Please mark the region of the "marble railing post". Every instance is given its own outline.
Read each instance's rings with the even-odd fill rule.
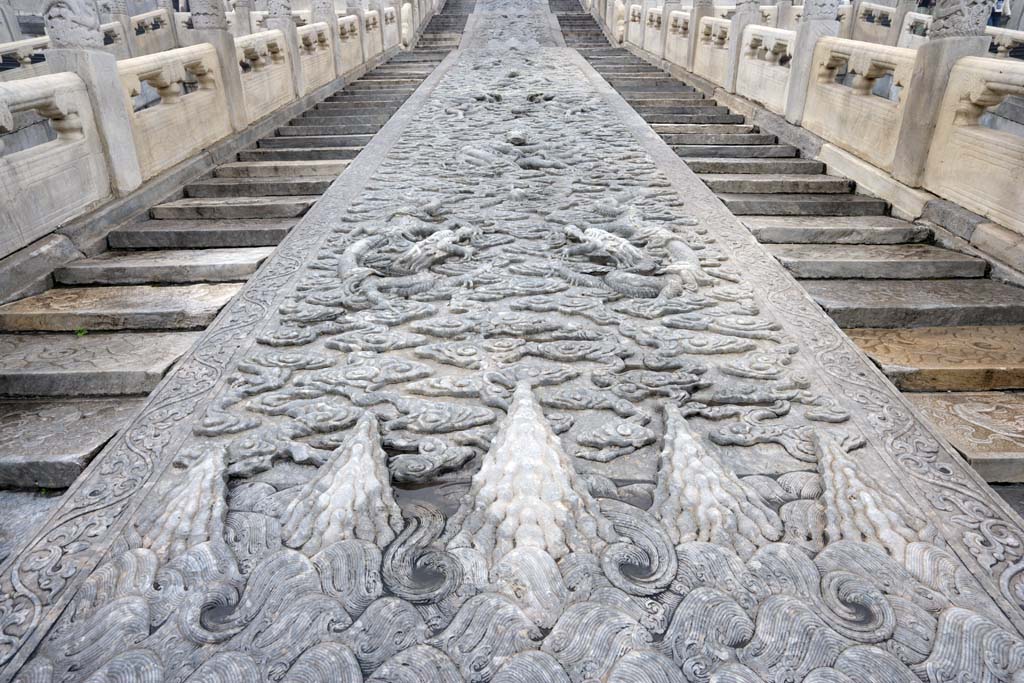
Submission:
[[[777,9],[776,20],[776,27],[786,29],[792,25],[793,7],[794,5],[793,0],[779,0],[776,4]]]
[[[232,127],[236,131],[244,130],[248,125],[248,115],[246,109],[234,39],[228,29],[226,16],[221,0],[190,0],[191,17],[194,31],[198,43],[208,43],[214,46],[218,57],[221,81],[223,85]]]
[[[892,15],[892,22],[886,37],[886,43],[892,46],[896,46],[899,41],[904,20],[907,14],[917,10],[918,0],[898,0]]]
[[[362,61],[361,63],[369,68],[369,61],[372,50],[369,40],[369,32],[366,28],[366,20],[365,15],[368,10],[361,5],[349,5],[346,11],[347,14],[358,16],[358,33],[361,49]]]
[[[681,4],[680,0],[666,0],[662,6],[662,18],[661,31],[659,39],[660,50],[659,57],[664,60],[667,55],[667,44],[670,33],[670,13],[681,9]]]
[[[837,0],[805,0],[803,7],[803,14],[796,26],[790,66],[790,77],[785,112],[786,120],[796,125],[801,124],[810,81],[816,76],[812,73],[815,46],[820,38],[837,35],[839,31],[839,23],[836,18],[838,4]]]
[[[921,186],[933,135],[938,118],[949,77],[956,62],[965,56],[982,56],[987,54],[991,38],[983,33],[993,4],[992,0],[938,0],[933,14],[934,18],[929,30],[929,39],[918,48],[903,116],[892,173],[897,180],[913,187]]]
[[[183,43],[179,34],[179,28],[175,18],[175,9],[173,0],[157,0],[157,8],[166,10],[168,24],[168,28],[174,37],[174,43],[175,47],[184,47]]]
[[[686,67],[692,70],[694,65],[697,46],[700,40],[700,25],[702,18],[714,15],[714,0],[696,0],[691,11],[689,26],[689,43],[687,53],[687,62]]]
[[[127,4],[127,0],[108,0],[110,9],[110,21],[114,21],[118,23],[122,26],[127,51],[129,56],[135,56],[137,51],[134,42],[135,36],[130,14]]]
[[[336,75],[341,76],[344,71],[339,35],[339,23],[333,0],[312,0],[311,7],[311,23],[323,22],[327,24],[330,37]]]
[[[50,48],[45,51],[51,73],[70,72],[79,76],[86,85],[97,128],[106,152],[106,160],[114,193],[123,195],[138,187],[143,180],[132,133],[131,123],[125,105],[124,91],[119,78],[116,57],[102,50],[104,45],[98,9],[94,2],[71,3],[66,0],[47,0],[43,9],[46,32],[50,38]]]
[[[289,54],[294,90],[296,97],[301,97],[304,90],[304,81],[302,71],[299,47],[299,41],[297,29],[292,15],[291,0],[269,0],[268,5],[268,13],[266,24],[268,29],[282,31]]]
[[[237,32],[239,36],[252,34],[256,32],[256,27],[253,22],[251,13],[254,11],[253,0],[237,0],[234,7],[235,17],[235,22],[238,27]]]
[[[728,49],[728,63],[725,86],[726,92],[735,93],[740,59],[743,49],[743,34],[746,27],[751,24],[756,24],[761,20],[758,0],[738,0],[735,12],[730,22]]]

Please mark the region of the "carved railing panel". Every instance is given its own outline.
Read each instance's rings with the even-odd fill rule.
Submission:
[[[729,36],[731,29],[731,20],[717,17],[705,17],[701,19],[694,58],[693,72],[720,86],[725,86],[728,70],[728,50]]]
[[[300,57],[305,92],[309,93],[331,81],[335,78],[334,56],[331,42],[330,29],[326,23],[320,22],[298,28]]]
[[[288,52],[283,33],[279,30],[270,30],[235,39],[236,53],[242,73],[242,82],[246,111],[250,122],[260,119],[278,109],[294,99],[294,89]],[[306,49],[300,45],[300,50]]]
[[[796,32],[764,26],[748,25],[744,31],[744,38],[740,56],[736,89],[736,93],[759,103],[775,113],[784,114],[790,77],[790,61]]]

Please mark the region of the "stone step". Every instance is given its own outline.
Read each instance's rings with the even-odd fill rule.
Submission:
[[[987,482],[1015,483],[1024,482],[1024,395],[1004,392],[907,394],[907,398],[925,417],[935,430],[947,439]]]
[[[373,136],[369,135],[315,135],[311,136],[291,136],[264,138],[257,142],[259,148],[264,149],[288,148],[292,149],[301,148],[317,148],[321,147],[330,148],[362,147],[369,143]]]
[[[904,391],[979,391],[1024,389],[1024,325],[981,325],[977,326],[921,327],[905,329],[856,328],[847,330],[848,335],[883,371],[897,387]]]
[[[349,160],[355,158],[363,147],[329,147],[327,148],[287,148],[265,149],[252,149],[239,152],[238,157],[239,161],[285,161],[308,160]]]
[[[729,114],[730,110],[726,107],[717,105],[714,100],[694,100],[684,105],[673,105],[661,107],[634,107],[637,113],[646,119],[648,116],[675,115],[714,114]]]
[[[0,455],[0,486],[19,488],[64,488],[69,487],[104,445],[132,419],[145,399],[120,397],[101,399],[0,401]]]
[[[56,282],[67,285],[108,285],[162,283],[224,282],[245,281],[273,251],[273,247],[256,247],[251,248],[130,251],[109,251],[94,257],[78,260],[54,272]]]
[[[299,118],[293,120],[292,125],[327,125],[350,126],[373,126],[373,134],[390,119],[391,115],[375,115],[363,116],[344,113],[335,115],[328,111],[316,110],[311,110]],[[370,134],[369,131],[363,134]]]
[[[729,193],[719,195],[719,199],[736,215],[771,215],[782,216],[805,215],[850,216],[883,215],[888,205],[882,200],[854,194],[839,195],[825,194],[739,194]]]
[[[692,91],[691,87],[663,74],[653,74],[649,76],[624,77],[618,76],[608,76],[605,80],[617,90],[631,90],[644,89],[649,90],[656,89],[662,92],[687,92]]]
[[[717,193],[758,194],[847,194],[853,191],[855,186],[853,182],[845,178],[821,174],[815,175],[805,174],[735,174],[703,174],[699,177],[708,187]]]
[[[276,161],[254,162],[234,162],[223,164],[214,170],[215,177],[223,178],[249,178],[308,177],[337,177],[348,165],[349,161],[324,160],[320,161]]]
[[[758,132],[757,126],[748,124],[654,124],[650,126],[659,135],[672,134],[701,133],[711,134],[734,133],[741,134]]]
[[[677,93],[670,97],[662,95],[656,96],[645,93],[641,98],[629,93],[624,99],[634,108],[647,110],[693,106],[717,106],[717,100],[705,98],[702,94],[692,93]]]
[[[279,137],[310,137],[321,136],[355,138],[371,138],[379,130],[379,126],[364,126],[360,127],[341,125],[309,125],[304,122],[297,125],[283,126],[276,129],[275,134]],[[358,127],[358,130],[351,130]]]
[[[292,219],[279,220],[269,219],[242,219],[233,220],[150,220],[117,229],[108,235],[108,245],[114,249],[189,249],[275,246],[282,240],[296,221]]]
[[[746,216],[742,221],[760,242],[770,244],[796,243],[801,244],[897,244],[923,242],[931,239],[932,231],[927,227],[887,216],[797,216],[791,217],[769,216]]]
[[[393,89],[398,85],[405,85],[418,86],[422,79],[412,78],[392,78],[380,79],[364,76],[364,77],[347,86],[345,90],[350,92],[365,90],[384,90]]]
[[[688,157],[684,161],[690,169],[697,173],[728,174],[822,174],[826,168],[823,163],[811,159],[791,158],[710,158]]]
[[[121,286],[56,288],[0,307],[0,331],[9,332],[124,330],[183,330],[204,328],[213,320],[217,313],[243,285],[236,283],[219,283],[166,286]]]
[[[303,114],[304,118],[307,115],[326,116],[356,116],[379,117],[384,116],[389,117],[398,110],[399,105],[395,103],[368,100],[363,102],[321,102]]]
[[[334,180],[336,176],[300,176],[298,177],[252,178],[227,178],[219,177],[200,180],[185,186],[185,193],[188,197],[197,198],[258,197],[281,196],[302,196],[322,194]]]
[[[644,120],[650,124],[741,124],[745,122],[745,116],[737,114],[724,114],[703,113],[699,114],[651,114],[643,116]]]
[[[294,218],[302,216],[317,200],[319,196],[284,196],[280,197],[234,197],[212,198],[185,198],[159,204],[150,209],[150,216],[155,219],[233,219],[256,218]],[[280,152],[286,150],[274,150]]]
[[[795,158],[799,152],[796,148],[786,144],[759,144],[757,145],[694,145],[672,146],[677,155],[684,158],[693,157],[762,158]]]
[[[0,396],[51,396],[58,397],[111,395],[144,395],[152,391],[166,372],[199,338],[200,332],[152,332],[148,333],[92,333],[83,335],[65,334],[34,334],[0,335]]]
[[[841,327],[885,327],[953,326],[1024,323],[1024,290],[985,279],[906,280],[805,280],[801,283],[807,291]]]
[[[343,93],[326,98],[323,103],[337,104],[353,106],[357,105],[365,108],[369,106],[392,107],[397,107],[408,98],[410,93],[396,93],[377,91],[373,91],[368,93]]]
[[[796,278],[916,279],[965,278],[984,277],[987,265],[984,260],[939,247],[921,244],[881,245],[803,244],[775,244],[767,248]]]
[[[300,135],[298,136],[319,135],[375,135],[380,129],[380,125],[367,124],[355,125],[338,124],[332,121],[322,124],[316,124],[310,123],[310,119],[297,119],[289,125],[277,128],[275,132],[278,137]]]
[[[660,134],[668,145],[771,145],[777,142],[776,136],[770,134],[756,133],[682,133],[678,134]]]

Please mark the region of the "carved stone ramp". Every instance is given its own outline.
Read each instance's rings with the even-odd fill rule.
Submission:
[[[680,80],[670,88],[640,85],[663,81],[668,75],[622,48],[611,48],[593,19],[576,8],[562,6],[559,16],[567,42],[576,44],[587,59],[716,194],[791,273],[803,282],[813,298],[859,343],[864,351],[904,390],[934,389],[972,392],[942,400],[942,411],[924,410],[937,429],[991,482],[1024,482],[1024,457],[1012,463],[1024,450],[1024,411],[1012,395],[994,394],[986,398],[982,412],[975,392],[993,388],[1024,389],[1016,370],[1022,362],[1019,333],[1024,319],[1024,290],[985,278],[989,266],[984,260],[932,244],[931,228],[890,217],[885,202],[856,192],[853,181],[827,173],[824,163],[802,158],[794,147],[782,145]],[[999,445],[998,467],[988,467],[993,444],[984,436],[994,429],[1016,446]],[[917,404],[932,408],[939,405],[924,396]],[[914,328],[927,326],[926,341]],[[929,377],[925,383],[907,381],[911,377]]]
[[[68,264],[53,274],[53,288],[0,306],[0,441],[0,509],[8,495],[25,505],[32,493],[10,494],[10,488],[62,489],[70,485],[93,456],[121,427],[170,367],[198,339],[194,331],[205,328],[310,207],[401,104],[442,59],[444,54],[431,50],[402,53],[342,89],[315,108],[255,146],[293,153],[289,160],[245,161],[248,152],[214,170],[211,176],[184,185],[180,194],[151,208],[148,218],[114,230],[108,238],[110,250]],[[0,536],[25,535],[23,526],[0,521]],[[333,152],[339,138],[344,149],[343,158],[312,159],[325,149]],[[53,495],[43,495],[33,507],[43,509],[56,503]],[[318,129],[310,132],[303,123],[315,113]],[[355,130],[347,123],[354,118],[360,122]]]
[[[0,568],[3,677],[8,680],[439,681],[937,681],[953,670],[964,681],[1011,681],[1024,666],[1021,521],[916,414],[899,393],[677,156],[576,52],[558,45],[546,3],[479,2],[460,49],[434,72],[345,171],[351,182],[333,184],[148,400],[137,417],[97,456],[36,533]]]

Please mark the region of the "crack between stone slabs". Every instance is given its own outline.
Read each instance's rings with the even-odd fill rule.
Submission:
[[[944,463],[956,469],[986,497],[989,508],[996,514],[1003,512],[1002,522],[1024,537],[1024,521],[941,436],[936,435],[921,415],[802,287],[751,234],[717,197],[629,104],[578,51],[572,48],[572,59],[605,102],[618,116],[620,121],[661,169],[672,186],[685,202],[698,201],[702,209],[694,216],[703,220],[719,218],[733,235],[744,241],[749,249],[760,254],[764,260],[763,266],[784,282],[788,290],[797,295],[838,338],[843,351],[858,359],[866,375],[864,380],[875,385],[914,420],[919,431],[928,435],[945,455]],[[840,386],[813,350],[805,347],[805,358],[818,373],[819,378],[833,391],[832,396],[849,411],[853,422],[888,468],[893,480],[905,490],[909,500],[927,501],[927,509],[918,501],[918,507],[942,533],[943,537],[963,564],[982,585],[1018,631],[1024,634],[1024,612],[1012,596],[1008,586],[1004,589],[993,575],[964,544],[961,538],[963,532],[945,525],[943,517],[949,513],[934,506],[928,493],[900,463],[885,442],[887,437],[863,416],[863,407],[852,403],[848,398],[849,387]],[[806,333],[792,328],[790,315],[768,300],[759,289],[755,294],[759,303],[774,313],[786,332],[798,339],[806,338]],[[755,275],[750,278],[756,284],[759,278]]]
[[[205,329],[199,339],[180,359],[149,395],[131,422],[105,446],[67,491],[58,505],[25,543],[20,544],[0,568],[0,580],[8,581],[16,592],[3,597],[13,603],[19,598],[32,602],[35,612],[27,619],[32,623],[0,671],[0,683],[7,683],[13,679],[77,592],[81,584],[107,553],[118,534],[132,519],[148,493],[170,465],[173,456],[186,438],[192,422],[186,417],[170,428],[170,436],[151,458],[151,469],[138,489],[124,497],[115,496],[111,502],[72,508],[69,502],[99,476],[104,459],[126,444],[128,434],[171,397],[162,395],[194,359],[196,352],[212,338],[229,328],[228,319],[245,305],[246,295],[260,286],[263,277],[287,259],[298,257],[297,266],[270,300],[270,306],[277,305],[286,291],[290,290],[305,261],[291,251],[312,253],[330,237],[331,220],[358,196],[442,79],[462,54],[454,49],[427,77],[292,229],[271,255]],[[125,506],[101,533],[103,537],[79,566],[77,573],[52,602],[44,607],[36,594],[19,590],[23,586],[14,569],[29,559],[30,551],[47,535],[59,528],[58,520],[70,521],[83,514],[118,505]],[[189,415],[196,415],[205,409],[207,400],[226,380],[226,372],[251,346],[239,343],[222,363],[219,378],[196,398],[195,408]],[[254,324],[246,337],[251,338],[272,319],[263,314]],[[299,245],[300,240],[318,233],[323,233],[304,248]]]

